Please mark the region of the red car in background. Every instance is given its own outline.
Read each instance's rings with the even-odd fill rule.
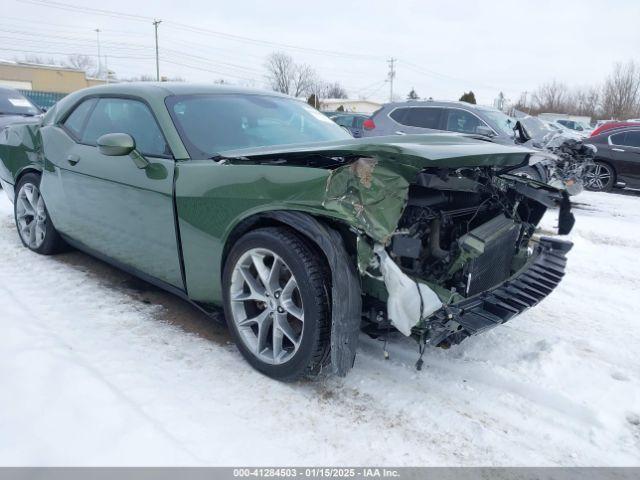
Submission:
[[[616,128],[636,126],[640,126],[640,122],[613,121],[603,124],[598,127],[591,133],[590,137],[594,137],[594,136],[598,135],[607,130]]]

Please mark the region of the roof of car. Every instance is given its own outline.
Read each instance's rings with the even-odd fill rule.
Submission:
[[[438,107],[454,107],[470,109],[474,109],[488,111],[500,111],[493,107],[486,106],[468,103],[469,102],[455,101],[447,101],[425,100],[407,100],[409,101],[397,102],[393,102],[384,104],[384,107],[413,107],[417,106]]]
[[[596,135],[589,138],[600,137],[608,137],[608,136],[626,132],[629,131],[640,131],[640,124],[638,125],[630,125],[617,127],[604,130],[600,132]]]
[[[203,94],[228,93],[255,94],[269,94],[279,96],[286,96],[277,92],[243,87],[216,84],[212,84],[177,82],[124,82],[112,84],[96,86],[81,90],[85,94],[92,93],[96,94],[109,93],[121,93],[155,95],[161,96],[178,95]]]
[[[45,118],[45,124],[52,122],[67,114],[72,107],[80,100],[89,96],[112,95],[129,95],[138,97],[151,103],[162,103],[166,97],[176,95],[231,94],[259,94],[291,98],[278,92],[241,87],[215,84],[198,84],[182,82],[123,82],[91,87],[76,91],[61,99]]]

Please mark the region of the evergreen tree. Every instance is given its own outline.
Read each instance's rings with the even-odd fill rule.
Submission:
[[[413,87],[407,96],[408,101],[409,100],[415,100],[419,99],[419,97],[417,93]]]
[[[315,94],[311,94],[307,100],[307,103],[313,107],[317,109],[321,108],[320,107],[320,104],[318,99]]]
[[[476,99],[474,94],[473,91],[469,91],[468,93],[466,92],[460,97],[460,101],[472,104],[477,104]]]

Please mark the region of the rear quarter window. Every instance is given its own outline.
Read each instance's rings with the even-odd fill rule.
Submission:
[[[436,129],[440,129],[442,115],[443,109],[435,107],[410,107],[406,108],[398,108],[391,112],[390,117],[397,122],[403,125],[422,128]]]

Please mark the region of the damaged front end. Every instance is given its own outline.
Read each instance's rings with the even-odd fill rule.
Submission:
[[[409,187],[407,204],[385,249],[379,244],[373,246],[375,254],[366,270],[364,278],[366,330],[372,336],[381,335],[390,325],[426,344],[443,347],[459,343],[467,337],[503,323],[537,303],[549,294],[561,279],[571,243],[555,239],[534,237],[536,227],[548,207],[559,207],[559,234],[567,234],[574,224],[567,193],[522,177],[500,173],[491,168],[449,169],[426,169],[419,173]],[[389,273],[394,264],[401,273]]]
[[[345,295],[334,286],[332,347],[343,360],[339,373],[344,374],[350,360],[355,357],[356,338],[352,328],[362,322],[361,328],[371,336],[382,336],[394,329],[425,344],[446,347],[506,321],[535,304],[551,292],[563,275],[566,252],[572,247],[569,242],[535,236],[536,227],[548,208],[559,208],[559,234],[568,234],[574,223],[567,192],[508,172],[528,164],[532,150],[495,144],[462,137],[432,135],[401,137],[380,137],[341,144],[312,145],[307,148],[293,146],[256,154],[252,151],[230,152],[224,162],[324,169],[327,175],[317,177],[322,183],[311,182],[291,207],[320,215],[343,227],[343,237],[361,284],[362,318],[335,318],[342,311],[334,306]]]

